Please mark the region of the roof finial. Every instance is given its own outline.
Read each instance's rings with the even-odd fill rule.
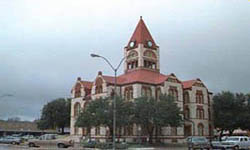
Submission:
[[[142,16],[140,16],[140,19],[142,19]]]

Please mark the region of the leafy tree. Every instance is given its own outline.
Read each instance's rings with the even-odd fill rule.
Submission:
[[[223,92],[216,94],[213,98],[214,104],[213,102],[214,116],[214,122],[215,128],[219,129],[221,137],[224,130],[225,131],[229,131],[229,134],[232,135],[234,130],[240,128],[241,126],[241,121],[243,118],[245,111],[245,95],[241,93],[239,94],[235,94],[231,92],[227,91],[223,91]]]
[[[243,112],[244,112],[241,118],[240,123],[240,128],[243,130],[250,130],[250,125],[249,127],[250,121],[250,93],[249,93],[245,95],[245,105],[244,109],[240,110]]]
[[[91,128],[91,127],[102,126],[108,127],[110,132],[110,135],[113,136],[113,104],[112,106],[113,99],[112,99],[108,97],[103,99],[104,98],[97,99],[88,103],[84,109],[80,114],[78,117],[75,125],[78,127],[84,127],[88,129],[88,134]],[[127,101],[124,101],[122,98],[118,97],[116,99],[116,126],[117,128],[128,125],[131,121],[132,109],[132,103]]]
[[[37,122],[38,128],[43,130],[46,129],[55,129],[56,127],[61,128],[62,134],[64,134],[64,128],[70,125],[70,99],[65,100],[64,98],[59,98],[57,99],[52,101],[43,106],[41,117],[39,121]]]
[[[11,117],[6,120],[9,122],[17,122],[21,121],[21,118],[19,117]]]
[[[181,125],[182,123],[182,118],[180,109],[174,101],[174,100],[171,96],[163,95],[161,97],[160,95],[160,100],[157,100],[153,98],[143,97],[135,99],[134,106],[134,115],[133,119],[136,124],[141,126],[142,128],[146,130],[149,136],[149,143],[152,143],[152,139],[154,130],[161,127],[172,126],[176,127]]]

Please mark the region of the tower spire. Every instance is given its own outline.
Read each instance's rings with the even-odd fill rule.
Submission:
[[[127,45],[124,49],[124,53],[126,57],[125,56],[124,69],[125,73],[130,72],[135,70],[139,70],[144,69],[156,72],[160,72],[159,53],[159,48],[156,44],[151,35],[144,22],[142,18],[142,16],[140,16],[140,18],[135,30]]]
[[[142,18],[142,16],[140,16],[140,19],[133,34],[132,35],[132,36],[129,41],[127,46],[128,48],[131,47],[130,44],[132,42],[134,42],[134,46],[132,47],[137,47],[139,43],[144,45],[144,47],[149,47],[155,49],[157,49],[158,46],[156,44],[151,35]],[[152,43],[152,45],[148,45],[148,42]]]

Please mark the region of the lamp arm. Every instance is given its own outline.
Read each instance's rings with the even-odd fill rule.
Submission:
[[[106,57],[101,56],[100,57],[104,59],[115,72],[116,70],[113,66],[108,60],[109,59],[104,58]]]
[[[126,57],[126,56],[122,58],[119,64],[116,69],[117,70],[118,70],[120,66]]]

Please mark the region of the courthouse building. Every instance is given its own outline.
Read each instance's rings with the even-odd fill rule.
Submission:
[[[180,108],[184,113],[185,122],[184,122],[183,126],[177,127],[171,127],[169,126],[161,128],[160,133],[161,131],[160,137],[163,142],[183,142],[184,138],[191,135],[211,136],[213,132],[213,125],[211,117],[211,108],[212,94],[205,85],[199,78],[186,81],[181,80],[173,73],[167,75],[160,73],[160,49],[156,42],[152,37],[142,18],[140,18],[135,30],[123,51],[125,59],[124,64],[124,73],[117,76],[117,89],[116,93],[124,98],[124,99],[129,100],[143,96],[151,96],[156,98],[161,94],[165,94],[172,95]],[[82,109],[86,106],[89,101],[94,100],[100,97],[107,97],[112,95],[114,91],[114,86],[115,80],[113,76],[104,75],[100,70],[94,80],[88,81],[83,80],[79,77],[73,87],[71,93],[72,93],[71,114],[71,126],[70,131],[71,135],[85,136],[86,132],[85,128],[78,128],[74,126],[77,117]],[[130,127],[121,129],[118,134],[128,141],[134,140],[139,134],[138,128],[135,124]],[[95,137],[104,138],[109,135],[108,129],[104,127],[98,127],[91,129],[91,136]]]

